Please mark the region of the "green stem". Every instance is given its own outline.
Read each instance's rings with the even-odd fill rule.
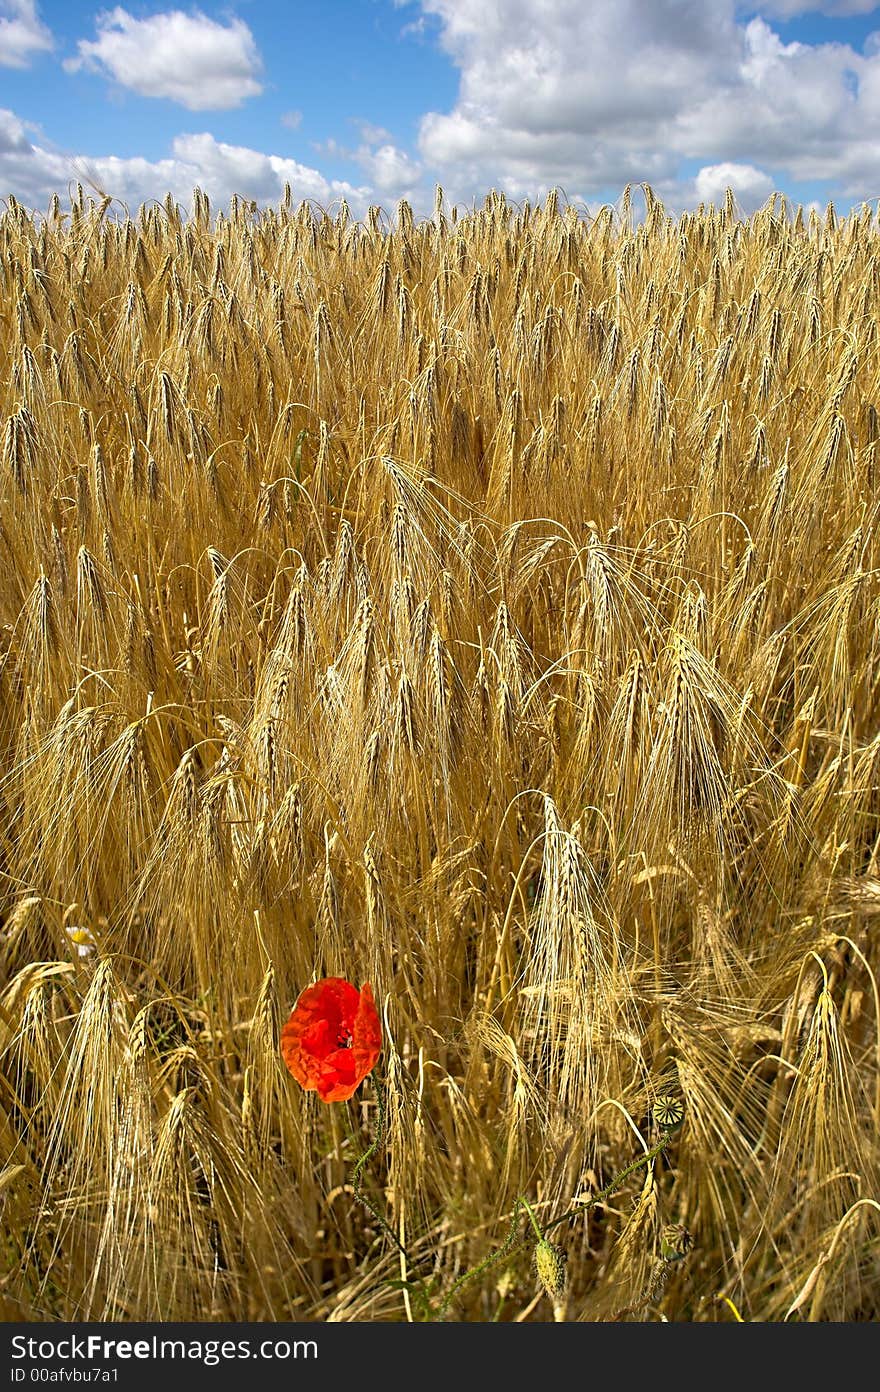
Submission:
[[[516,1236],[517,1220],[520,1210],[524,1205],[524,1201],[520,1196],[515,1202],[508,1235],[502,1247],[490,1255],[480,1264],[464,1273],[453,1285],[441,1303],[437,1312],[438,1320],[442,1320],[449,1306],[457,1293],[464,1285],[484,1272],[514,1249]]]
[[[508,1234],[502,1247],[458,1278],[442,1301],[437,1311],[438,1319],[442,1320],[450,1304],[460,1289],[513,1251],[524,1245],[526,1238],[516,1241],[517,1221],[521,1209],[525,1209],[528,1213],[539,1240],[543,1240],[545,1234],[558,1225],[581,1215],[610,1196],[631,1173],[652,1161],[669,1143],[670,1137],[666,1135],[660,1143],[639,1157],[616,1175],[605,1188],[585,1202],[559,1216],[546,1225],[542,1235],[529,1203],[522,1195],[517,1198],[514,1205]]]
[[[544,1236],[537,1222],[533,1209],[524,1196],[521,1201],[525,1208],[539,1242],[544,1241]]]
[[[545,1233],[567,1220],[577,1217],[608,1198],[630,1174],[651,1161],[664,1150],[672,1137],[665,1136],[661,1142],[638,1158],[615,1176],[605,1188],[585,1202],[554,1219],[545,1226]]]
[[[362,1182],[365,1168],[384,1142],[386,1134],[387,1113],[385,1089],[374,1074],[372,1080],[377,1100],[377,1121],[374,1136],[370,1145],[359,1158],[352,1171],[352,1189],[355,1199],[369,1211],[404,1258],[409,1269],[418,1264],[418,1259],[413,1259],[402,1242],[374,1203],[362,1190]],[[429,1297],[423,1281],[408,1283],[411,1295],[420,1308],[424,1317],[429,1319],[432,1312]]]
[[[377,1207],[362,1191],[362,1178],[365,1167],[377,1152],[384,1141],[385,1135],[387,1114],[384,1088],[374,1074],[372,1080],[377,1099],[377,1122],[373,1141],[357,1161],[352,1172],[352,1187],[354,1198],[371,1213],[382,1229],[409,1263],[411,1259],[406,1249]]]

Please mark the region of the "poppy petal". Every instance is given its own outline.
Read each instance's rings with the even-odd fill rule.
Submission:
[[[362,1079],[371,1072],[379,1058],[382,1042],[381,1026],[370,984],[366,983],[362,989],[353,1028],[352,1050],[354,1057],[356,1069]]]
[[[375,1066],[381,1051],[381,1027],[370,984],[365,984],[360,993],[344,978],[332,977],[316,982],[302,992],[281,1032],[280,1047],[287,1068],[305,1090],[316,1090],[323,1101],[346,1101]]]

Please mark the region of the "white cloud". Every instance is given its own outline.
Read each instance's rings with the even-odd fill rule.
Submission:
[[[370,145],[376,145],[391,142],[393,138],[391,133],[383,127],[361,120],[356,120],[355,124],[360,131],[363,141]]]
[[[400,32],[401,37],[412,37],[419,40],[423,38],[427,32],[428,26],[425,16],[421,16],[416,20],[408,23],[403,26]]]
[[[302,111],[298,110],[290,110],[283,113],[280,119],[282,125],[291,130],[296,130],[300,127],[302,120]]]
[[[646,180],[669,202],[681,206],[694,195],[694,182],[682,172],[689,166],[712,170],[724,165],[753,169],[773,183],[827,179],[855,200],[876,195],[880,185],[880,44],[866,43],[863,53],[844,43],[784,43],[765,18],[748,18],[748,12],[823,10],[839,15],[875,9],[855,0],[740,5],[734,0],[619,0],[613,5],[584,4],[582,0],[421,0],[421,10],[439,23],[439,41],[461,73],[458,96],[450,112],[427,112],[420,125],[419,152],[453,198],[467,201],[495,185],[518,197],[539,195],[553,185],[594,195]]]
[[[13,112],[5,109],[0,109],[0,159],[6,156],[17,154],[24,154],[32,150],[26,131],[25,124],[16,117]]]
[[[31,55],[53,49],[53,40],[51,33],[38,17],[35,0],[0,0],[0,66],[23,68],[27,66]]]
[[[12,194],[28,207],[45,206],[52,192],[65,190],[71,178],[75,178],[75,170],[52,152],[33,143],[31,137],[34,128],[20,119],[10,110],[0,108],[0,198]]]
[[[318,171],[295,160],[217,141],[211,134],[203,133],[176,137],[173,143],[174,156],[186,169],[197,174],[196,182],[222,204],[235,192],[264,203],[279,201],[286,183],[290,184],[296,201],[312,199],[325,206],[346,198],[351,206],[366,207],[370,189],[354,186],[346,181],[328,179]]]
[[[120,6],[97,16],[97,40],[79,40],[78,57],[64,61],[67,71],[86,69],[103,74],[142,96],[170,99],[192,110],[234,108],[263,90],[258,78],[262,63],[252,33],[246,24],[235,17],[223,25],[196,11],[189,15],[177,9],[138,20]]]
[[[424,167],[406,152],[395,145],[388,130],[357,119],[356,124],[363,138],[362,143],[355,149],[347,148],[331,137],[313,147],[323,158],[359,165],[385,203],[407,199],[417,208],[427,212],[432,204],[432,196],[426,188],[420,185]]]
[[[263,204],[280,202],[286,182],[290,184],[295,203],[309,198],[328,208],[345,198],[356,215],[360,215],[371,201],[372,189],[328,178],[318,170],[286,158],[220,142],[208,133],[179,135],[172,143],[170,156],[157,160],[111,156],[83,157],[65,155],[49,148],[37,131],[8,110],[0,110],[0,197],[12,193],[29,208],[45,208],[54,192],[65,193],[69,185],[87,172],[97,187],[123,202],[133,211],[144,201],[164,197],[167,192],[188,207],[195,185],[206,191],[217,209],[227,206],[233,192]]]
[[[765,172],[751,165],[722,162],[699,170],[694,182],[696,198],[701,202],[716,203],[722,201],[728,188],[732,189],[743,211],[749,213],[764,204],[774,189],[774,182]]]
[[[397,200],[406,197],[411,197],[421,175],[421,165],[392,143],[385,143],[375,149],[364,147],[356,153],[357,161],[379,192]]]

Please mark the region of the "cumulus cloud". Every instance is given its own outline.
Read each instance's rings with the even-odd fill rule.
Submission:
[[[262,64],[253,35],[245,22],[233,17],[224,25],[196,11],[189,15],[177,9],[138,20],[122,7],[98,15],[96,40],[79,40],[77,57],[64,61],[67,71],[86,69],[107,76],[123,87],[147,97],[170,99],[191,110],[224,109],[236,107],[263,90],[258,78]]]
[[[515,196],[536,196],[554,185],[595,195],[630,182],[649,181],[665,199],[681,205],[694,194],[694,182],[682,169],[752,168],[772,183],[825,179],[834,181],[841,196],[869,197],[880,189],[880,44],[866,43],[863,53],[844,43],[784,43],[766,17],[820,9],[838,16],[875,9],[856,0],[740,5],[734,0],[617,0],[614,6],[588,5],[572,0],[421,0],[422,11],[439,23],[439,41],[461,73],[458,96],[450,112],[427,112],[420,125],[419,152],[453,197],[469,198],[490,186],[501,186]],[[744,198],[758,195],[757,185],[739,190]]]
[[[108,155],[92,158],[65,155],[50,148],[34,127],[24,122],[11,111],[0,109],[0,196],[12,193],[29,208],[45,208],[54,192],[63,192],[86,173],[100,189],[136,210],[142,202],[172,194],[177,201],[189,206],[194,186],[202,187],[217,208],[225,207],[234,193],[262,204],[277,203],[283,195],[285,183],[290,184],[295,203],[309,198],[328,208],[345,198],[355,214],[360,216],[371,201],[372,189],[328,178],[318,170],[291,159],[217,141],[210,133],[181,134],[172,143],[170,156],[156,160]]]
[[[33,54],[53,49],[53,40],[51,33],[38,17],[35,0],[0,0],[0,66],[26,68]]]
[[[431,204],[431,197],[420,181],[424,172],[422,165],[394,143],[391,134],[383,128],[361,120],[354,120],[363,140],[354,150],[342,145],[332,137],[314,147],[325,158],[358,165],[367,176],[382,202],[387,203],[407,199],[420,211],[427,212]]]
[[[371,190],[365,187],[357,187],[346,181],[327,178],[317,170],[292,159],[218,141],[209,133],[177,136],[172,147],[175,159],[198,184],[221,203],[226,203],[234,192],[262,203],[276,202],[282,196],[285,183],[290,183],[296,201],[312,198],[324,207],[345,198],[352,207],[365,208]]]
[[[419,181],[422,172],[420,164],[392,143],[386,142],[374,149],[365,146],[356,154],[357,161],[380,193],[397,199],[411,196]]]
[[[743,211],[749,213],[762,205],[774,190],[774,182],[765,172],[751,165],[722,162],[699,170],[694,182],[696,197],[701,202],[717,203],[722,200],[727,189],[732,189]]]

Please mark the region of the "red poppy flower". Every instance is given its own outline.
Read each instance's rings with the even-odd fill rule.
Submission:
[[[305,1090],[316,1090],[324,1102],[346,1101],[375,1066],[381,1049],[381,1027],[370,984],[365,984],[360,992],[345,979],[330,976],[303,990],[281,1034],[281,1050],[286,1066]]]

